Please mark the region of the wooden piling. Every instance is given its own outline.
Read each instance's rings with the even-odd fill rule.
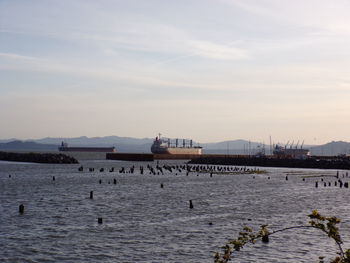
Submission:
[[[268,243],[269,241],[269,236],[268,235],[264,235],[263,237],[262,235],[262,242],[264,243]]]
[[[21,204],[19,206],[19,213],[22,214],[24,213],[24,206],[25,205]]]

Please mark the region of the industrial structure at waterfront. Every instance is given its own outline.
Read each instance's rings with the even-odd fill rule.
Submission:
[[[303,148],[304,142],[301,144],[300,148],[298,148],[299,142],[298,140],[298,143],[293,147],[294,142],[289,145],[289,142],[287,142],[287,143],[284,147],[277,144],[274,147],[273,152],[273,156],[278,158],[282,158],[301,159],[305,159],[309,157],[310,156],[310,152],[309,149],[305,149]]]

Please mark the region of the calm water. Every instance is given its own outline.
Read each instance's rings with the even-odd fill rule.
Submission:
[[[257,228],[260,224],[269,223],[271,230],[307,222],[307,215],[315,208],[328,215],[337,215],[343,219],[341,226],[345,247],[350,247],[350,208],[349,203],[350,189],[322,186],[316,189],[314,184],[322,178],[312,177],[302,181],[302,175],[323,175],[326,182],[331,181],[333,186],[336,179],[326,175],[336,175],[336,171],[295,169],[280,169],[268,168],[268,174],[252,175],[215,175],[191,173],[188,177],[184,172],[176,174],[168,172],[164,175],[140,174],[138,167],[146,163],[95,161],[83,161],[83,167],[95,167],[95,172],[78,172],[79,165],[51,165],[12,163],[0,162],[0,262],[72,262],[76,263],[95,262],[213,262],[213,253],[217,251],[245,225]],[[233,262],[317,262],[318,255],[327,255],[336,251],[332,241],[313,230],[300,230],[281,233],[271,237],[270,243],[244,247]],[[97,171],[99,168],[122,167],[129,167],[136,165],[135,174],[123,174]],[[18,206],[22,203],[26,207],[23,215],[18,214]],[[94,190],[94,200],[89,199],[89,192]],[[103,217],[103,224],[97,224],[97,217]],[[194,209],[189,209],[189,200],[193,200]],[[113,184],[113,179],[117,179],[117,185]],[[162,182],[165,188],[159,187]],[[290,180],[285,180],[286,174]]]

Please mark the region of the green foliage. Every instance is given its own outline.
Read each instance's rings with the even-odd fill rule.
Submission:
[[[261,225],[259,230],[255,234],[250,227],[245,226],[241,232],[239,232],[238,238],[230,240],[226,245],[222,247],[223,253],[216,252],[214,256],[214,263],[226,263],[232,260],[232,254],[241,250],[245,245],[250,243],[255,244],[259,239],[266,243],[269,241],[269,236],[281,232],[292,229],[303,228],[313,228],[321,231],[327,235],[330,238],[334,240],[338,247],[337,256],[329,263],[350,263],[350,248],[344,251],[342,247],[343,243],[340,234],[338,224],[342,221],[336,217],[330,217],[322,216],[317,210],[313,210],[311,214],[307,216],[310,218],[309,225],[301,225],[289,227],[269,232],[268,225]],[[325,263],[323,256],[319,256],[319,263]]]

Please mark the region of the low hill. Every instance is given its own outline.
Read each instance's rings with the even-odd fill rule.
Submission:
[[[310,150],[312,155],[325,156],[331,156],[335,155],[346,154],[346,155],[350,154],[350,143],[342,141],[333,141],[331,142],[323,145],[315,146],[311,147]]]

